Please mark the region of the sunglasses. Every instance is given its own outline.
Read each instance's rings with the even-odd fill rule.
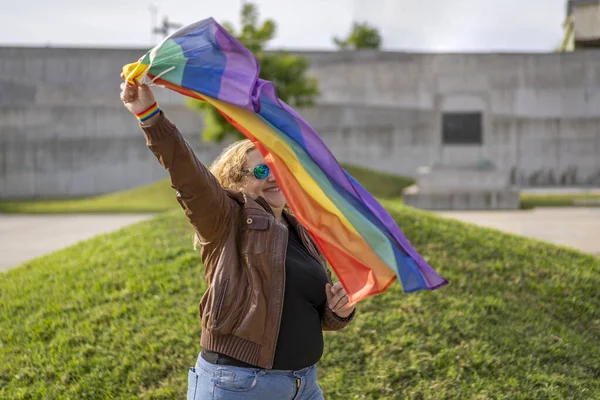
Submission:
[[[251,169],[246,169],[242,170],[242,174],[245,175],[249,175],[251,172],[255,178],[259,180],[262,180],[267,178],[270,172],[268,165],[264,164],[260,164]]]

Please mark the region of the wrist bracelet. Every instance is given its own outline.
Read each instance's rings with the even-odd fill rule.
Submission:
[[[136,114],[135,115],[141,123],[147,120],[160,112],[160,108],[156,102],[147,109],[146,110]]]

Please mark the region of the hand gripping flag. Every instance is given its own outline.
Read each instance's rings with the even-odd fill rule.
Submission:
[[[447,284],[447,280],[436,273],[415,250],[388,213],[366,190],[341,167],[317,133],[290,107],[278,98],[273,83],[259,78],[259,65],[252,53],[213,19],[209,18],[187,26],[176,32],[152,49],[137,62],[124,66],[123,75],[126,81],[142,83],[146,76],[158,84],[187,96],[210,103],[234,126],[254,143],[271,169],[290,207],[299,220],[308,230],[346,290],[352,305],[370,296],[383,292],[398,278],[405,293],[436,289]]]

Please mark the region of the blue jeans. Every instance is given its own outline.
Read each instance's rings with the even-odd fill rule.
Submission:
[[[316,365],[296,371],[280,371],[209,364],[199,355],[195,368],[190,368],[188,375],[188,400],[234,400],[238,399],[283,400],[324,400],[322,392],[316,381],[317,371]]]

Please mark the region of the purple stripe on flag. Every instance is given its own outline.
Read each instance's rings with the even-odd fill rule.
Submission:
[[[253,90],[259,75],[259,64],[253,54],[228,32],[218,24],[211,18],[211,25],[214,31],[214,37],[220,49],[226,57],[226,66],[221,79],[221,86],[218,99],[241,107],[253,112],[257,111],[252,99]]]
[[[376,201],[370,193],[358,185],[356,188],[360,196],[360,198],[367,207],[376,217],[380,219],[386,228],[404,251],[414,259],[428,283],[428,287],[437,287],[446,284],[447,280],[439,276],[435,271],[420,255],[413,247],[390,215],[381,204]]]
[[[341,166],[339,165],[334,156],[321,138],[303,118],[294,110],[282,101],[279,101],[283,109],[294,117],[304,140],[304,146],[307,153],[311,158],[323,171],[327,171],[328,177],[335,182],[350,194],[358,198],[358,196],[351,183],[346,176]]]

